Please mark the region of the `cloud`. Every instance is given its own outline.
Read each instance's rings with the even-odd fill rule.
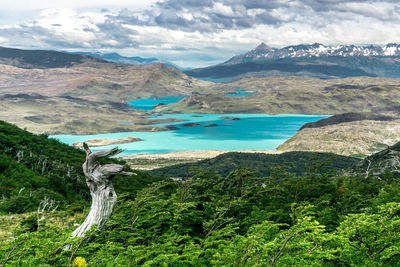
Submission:
[[[5,37],[0,37],[0,44],[8,42],[8,39],[4,38]]]
[[[47,9],[41,12],[40,16],[36,20],[18,25],[14,26],[0,27],[0,36],[13,40],[12,46],[19,46],[26,47],[26,43],[37,47],[54,48],[95,48],[112,47],[117,48],[135,46],[136,44],[132,38],[137,32],[121,24],[108,19],[108,14],[100,13],[78,13],[72,9],[60,9]]]
[[[182,0],[152,0],[151,5],[139,0],[141,9],[130,6],[123,7],[123,0],[118,0],[121,8],[117,9],[107,6],[82,9],[82,4],[77,4],[77,8],[51,8],[43,10],[28,21],[16,24],[0,26],[0,44],[25,48],[115,51],[128,55],[155,56],[187,66],[195,61],[199,65],[206,65],[217,62],[223,61],[236,54],[242,53],[254,47],[262,41],[277,47],[295,44],[319,42],[327,44],[349,43],[358,44],[400,42],[400,3],[396,0]],[[74,0],[74,4],[82,1]]]

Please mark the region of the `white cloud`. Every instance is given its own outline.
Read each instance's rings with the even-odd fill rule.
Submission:
[[[60,1],[49,0],[39,1],[19,0],[9,4],[20,9],[23,2],[27,9],[35,7],[40,10],[21,23],[0,26],[0,45],[14,46],[25,48],[46,48],[44,49],[115,51],[128,56],[154,56],[174,62],[185,67],[208,65],[223,61],[238,53],[242,53],[256,46],[262,41],[272,46],[280,47],[293,44],[321,42],[327,44],[384,44],[390,42],[400,42],[400,5],[392,0],[380,1],[359,1],[279,0],[206,0],[202,1],[186,0],[165,0],[163,4],[155,4],[157,0],[145,1],[127,1],[119,0],[113,1],[113,5],[120,8],[100,11],[100,7],[107,7],[111,1],[100,0],[92,1],[73,0],[61,6]],[[3,4],[0,11],[6,9]]]
[[[211,8],[207,8],[203,11],[208,12],[214,12],[217,14],[219,14],[225,16],[234,16],[236,15],[233,11],[231,7],[227,6],[222,3],[216,2],[218,3],[214,3],[214,6]]]
[[[8,39],[1,37],[0,38],[0,44],[8,42]]]

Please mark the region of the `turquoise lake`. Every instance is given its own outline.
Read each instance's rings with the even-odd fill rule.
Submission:
[[[183,122],[156,124],[160,126],[174,126],[180,128],[176,130],[159,132],[132,132],[114,133],[91,135],[58,135],[53,137],[67,144],[100,138],[118,139],[130,136],[142,138],[144,141],[117,145],[125,151],[120,154],[155,153],[164,153],[176,151],[207,150],[274,150],[281,144],[294,135],[305,123],[313,122],[330,116],[324,115],[287,115],[283,114],[279,115],[255,114],[165,114],[165,115],[149,117],[159,119],[174,118],[188,120]],[[198,123],[200,126],[188,127],[183,127],[187,123]],[[94,150],[102,150],[116,146],[112,145],[110,146],[92,148]],[[221,119],[221,117],[225,117],[240,118],[235,120],[229,119]]]
[[[233,96],[238,97],[243,96],[254,95],[257,93],[253,92],[247,92],[243,90],[237,90],[237,91],[233,93],[229,93],[225,95],[228,96]]]
[[[161,104],[168,104],[175,103],[186,97],[187,96],[173,96],[169,97],[163,97],[151,99],[141,99],[132,101],[128,101],[128,104],[134,109],[148,110],[152,110],[156,105]]]
[[[168,96],[170,97],[165,97],[146,99],[142,99],[130,101],[128,101],[128,103],[132,109],[151,110],[157,105],[160,104],[168,104],[175,103],[188,96]],[[244,96],[253,95],[256,93],[252,92],[247,92],[243,90],[238,90],[235,92],[226,94],[226,96],[232,96],[237,97]]]

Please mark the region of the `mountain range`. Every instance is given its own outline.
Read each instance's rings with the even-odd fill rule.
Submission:
[[[382,46],[363,46],[349,45],[327,46],[319,43],[315,43],[310,45],[301,45],[289,46],[282,48],[272,48],[262,43],[254,49],[244,54],[235,56],[228,60],[220,64],[204,68],[192,69],[184,73],[197,78],[227,79],[236,80],[246,77],[281,76],[306,76],[320,78],[341,78],[362,76],[400,78],[400,45],[393,43]]]
[[[84,55],[96,58],[99,58],[108,61],[116,63],[120,63],[136,65],[162,64],[179,69],[181,69],[180,67],[170,62],[156,58],[153,57],[149,58],[145,58],[137,56],[133,57],[129,57],[121,56],[121,55],[117,53],[87,52],[66,52],[66,53],[78,55]]]
[[[346,45],[328,46],[320,43],[316,43],[309,45],[303,45],[288,46],[280,49],[270,47],[263,42],[254,49],[242,55],[235,56],[220,65],[231,65],[249,62],[262,62],[268,60],[272,60],[288,58],[301,58],[324,57],[390,57],[394,56],[396,57],[400,56],[400,44],[391,43],[384,46],[376,46],[372,45],[366,46]]]

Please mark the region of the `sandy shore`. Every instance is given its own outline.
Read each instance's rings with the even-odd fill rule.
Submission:
[[[224,153],[232,152],[253,153],[277,154],[283,153],[275,150],[244,150],[234,151],[212,150],[200,150],[198,151],[185,151],[173,152],[157,154],[130,154],[122,155],[123,160],[124,159],[164,159],[187,160],[199,160],[204,159],[213,158]]]
[[[85,141],[88,146],[91,147],[95,147],[111,145],[116,144],[121,144],[134,142],[143,141],[141,138],[133,137],[129,136],[131,137],[128,137],[120,139],[109,139],[103,138],[97,139],[93,139]],[[83,143],[81,142],[77,142],[72,145],[75,147],[79,147],[79,148],[83,147]]]

